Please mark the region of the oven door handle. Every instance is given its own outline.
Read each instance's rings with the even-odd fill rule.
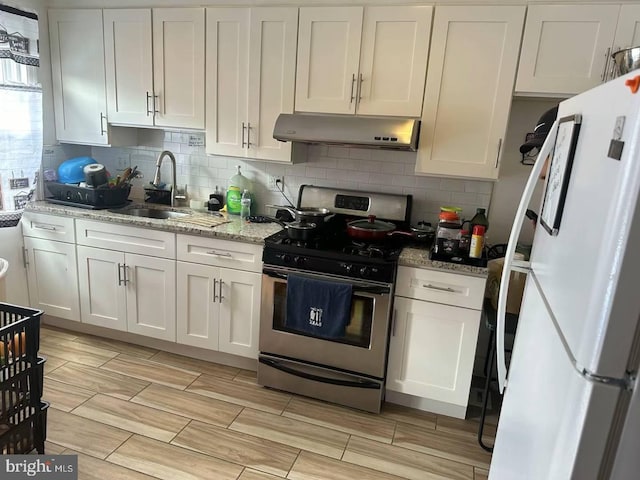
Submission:
[[[336,385],[360,388],[375,389],[381,389],[381,384],[371,381],[352,381],[329,378],[311,374],[288,367],[278,362],[264,357],[260,357],[259,362],[276,369],[305,379]]]
[[[353,285],[353,293],[368,293],[378,295],[387,294],[391,293],[389,287],[377,286],[361,286]],[[288,274],[279,272],[269,271],[264,270],[263,273],[268,276],[274,278],[286,280],[288,279]]]

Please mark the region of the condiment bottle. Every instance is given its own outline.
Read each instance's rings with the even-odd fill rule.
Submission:
[[[482,256],[484,244],[485,227],[481,225],[477,225],[473,227],[473,232],[470,245],[469,256],[471,258],[481,258]]]
[[[471,225],[471,229],[473,230],[473,227],[477,225],[481,225],[485,227],[485,232],[488,231],[489,223],[485,213],[486,212],[485,208],[477,208],[476,213],[470,221]]]

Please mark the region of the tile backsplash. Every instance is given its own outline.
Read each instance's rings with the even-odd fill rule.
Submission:
[[[127,148],[91,147],[90,155],[105,166],[113,176],[128,167],[137,165],[145,178],[135,180],[132,196],[142,198],[144,185],[152,180],[158,155],[163,150],[169,150],[175,155],[177,166],[177,183],[179,188],[186,188],[190,199],[205,201],[218,185],[224,192],[231,176],[235,174],[237,164],[242,167],[242,173],[252,181],[257,213],[274,214],[264,205],[285,203],[280,193],[268,190],[269,175],[284,176],[285,194],[295,205],[300,184],[309,184],[357,190],[413,195],[412,223],[423,220],[435,223],[441,205],[454,205],[463,208],[462,218],[471,218],[478,207],[488,208],[491,198],[493,182],[422,176],[413,174],[417,153],[317,145],[300,148],[295,156],[304,161],[292,164],[281,164],[256,160],[205,154],[204,133],[140,130],[139,143],[145,146]],[[162,181],[169,183],[171,178],[170,162],[164,161],[162,167]]]

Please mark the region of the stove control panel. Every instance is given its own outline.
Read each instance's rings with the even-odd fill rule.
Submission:
[[[369,263],[365,260],[353,262],[342,262],[333,260],[320,256],[294,254],[290,253],[275,252],[265,248],[263,255],[263,260],[264,264],[293,268],[318,273],[325,273],[345,277],[392,283],[395,275],[396,263],[392,262],[373,261]]]

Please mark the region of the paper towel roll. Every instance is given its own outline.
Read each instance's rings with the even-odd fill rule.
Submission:
[[[96,163],[87,165],[83,168],[85,179],[88,187],[97,187],[104,184],[108,182],[108,179],[105,167],[103,164]]]

